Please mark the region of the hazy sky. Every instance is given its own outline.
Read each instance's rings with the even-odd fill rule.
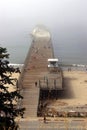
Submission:
[[[17,38],[19,39],[24,36],[27,37],[27,33],[28,35],[32,29],[38,24],[43,24],[48,27],[48,28],[52,34],[52,36],[54,32],[62,37],[62,32],[64,36],[65,31],[66,33],[65,37],[67,38],[67,35],[72,35],[72,34],[76,29],[76,34],[78,30],[78,35],[82,35],[82,34],[86,35],[87,33],[87,0],[0,0],[0,40],[3,41],[8,41],[7,39],[11,40],[11,38],[15,39],[16,38],[15,42],[17,42]],[[8,44],[10,42],[9,40]],[[19,41],[18,43],[20,44]],[[83,37],[85,37],[84,35]]]
[[[10,45],[14,46],[18,44],[20,48],[20,45],[25,45],[25,46],[29,44],[29,35],[33,28],[38,24],[42,24],[46,26],[49,30],[51,33],[53,38],[54,44],[60,44],[62,43],[67,45],[69,44],[73,44],[73,42],[77,44],[87,44],[87,0],[0,0],[0,44],[7,45],[9,46]]]

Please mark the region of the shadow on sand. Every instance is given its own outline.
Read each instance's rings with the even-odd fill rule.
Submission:
[[[72,89],[71,82],[72,78],[64,78],[63,81],[63,90],[62,91],[58,91],[57,95],[59,99],[70,99],[75,97],[74,94],[73,90]],[[77,79],[72,79],[75,80]]]
[[[64,78],[63,81],[63,89],[61,90],[50,90],[52,91],[46,90],[40,90],[40,98],[41,100],[52,99],[57,99],[55,100],[60,99],[69,99],[74,98],[74,93],[71,87],[71,83],[69,82],[73,79],[68,78]],[[74,80],[75,80],[75,79],[74,78]]]

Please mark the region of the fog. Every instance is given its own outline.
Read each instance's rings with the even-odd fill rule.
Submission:
[[[87,4],[87,0],[0,0],[0,45],[7,46],[9,49],[9,46],[14,46],[16,49],[16,46],[17,44],[20,49],[20,46],[28,46],[29,43],[30,45],[30,34],[34,27],[38,24],[42,24],[46,26],[50,32],[51,33],[54,45],[57,45],[58,47],[64,45],[68,46],[67,47],[71,45],[72,46],[73,44],[77,46],[82,46],[82,44],[87,47]]]

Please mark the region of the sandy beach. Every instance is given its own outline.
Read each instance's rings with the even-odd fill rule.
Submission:
[[[85,71],[71,71],[67,72],[69,71],[65,71],[63,72],[64,78],[64,85],[66,86],[64,86],[66,89],[65,97],[66,96],[65,98],[67,99],[62,99],[63,101],[70,105],[83,105],[87,104],[87,72]]]
[[[85,71],[71,70],[73,71],[63,71],[63,86],[64,90],[63,91],[59,91],[58,99],[51,102],[48,106],[53,108],[60,109],[60,111],[62,106],[62,108],[65,107],[70,107],[68,106],[73,107],[82,106],[87,105],[87,72]],[[15,88],[16,84],[13,86],[9,85],[9,91],[14,91],[16,87]],[[17,73],[13,73],[12,76],[13,77],[18,79],[19,78],[19,74]]]
[[[64,83],[63,82],[64,91],[60,92],[59,93],[58,99],[55,103],[55,105],[59,105],[60,101],[67,105],[73,106],[74,105],[83,105],[87,104],[87,72],[85,71],[80,71],[77,70],[73,71],[63,71]],[[13,77],[18,79],[19,75],[18,73],[13,73],[12,76]],[[14,90],[12,89],[16,87],[14,86],[13,88],[10,84],[9,90],[12,91]]]
[[[10,85],[8,84],[5,85],[7,86],[9,91],[11,92],[15,90],[16,88],[16,82],[18,79],[20,75],[19,73],[12,73],[12,76],[9,78],[13,79],[17,79],[14,81],[13,80],[14,87],[11,83]]]
[[[64,111],[67,110],[74,110],[79,107],[81,111],[83,111],[85,110],[81,108],[85,108],[86,111],[87,103],[87,73],[86,71],[82,71],[74,70],[76,71],[71,70],[73,71],[63,71],[63,77],[64,77],[63,81],[63,85],[64,89],[63,91],[59,91],[58,94],[58,99],[50,102],[47,107],[50,108],[54,108],[54,109],[59,111],[64,110]]]

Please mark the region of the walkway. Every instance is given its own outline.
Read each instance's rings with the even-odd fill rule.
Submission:
[[[39,97],[39,89],[38,85],[39,79],[45,75],[47,71],[47,60],[50,56],[50,58],[53,57],[53,53],[51,41],[42,40],[40,41],[36,41],[32,43],[28,54],[27,56],[23,70],[21,74],[21,76],[19,80],[19,88],[22,88],[23,92],[23,96],[24,98],[22,104],[24,105],[22,106],[26,108],[26,109],[24,117],[36,117],[37,115],[37,109]],[[36,81],[36,86],[35,84]]]
[[[20,130],[34,130],[39,128],[37,127],[39,122],[37,121],[36,121],[33,122],[32,118],[34,118],[38,120],[37,116],[37,112],[39,100],[40,90],[40,81],[45,78],[44,77],[48,76],[48,78],[53,77],[54,79],[54,76],[50,75],[48,69],[48,59],[50,58],[54,58],[53,46],[52,45],[50,37],[47,32],[47,36],[42,33],[39,32],[39,39],[38,37],[34,39],[33,40],[27,56],[25,62],[23,69],[21,73],[21,75],[18,82],[18,86],[21,90],[21,94],[22,94],[24,98],[22,102],[21,103],[22,107],[25,107],[26,109],[23,120],[28,118],[32,120],[30,121],[25,121],[27,120],[20,121]],[[58,82],[60,88],[58,89],[61,89],[61,84],[60,86],[59,81],[62,82],[61,80],[56,81]],[[57,78],[59,77],[57,74]]]
[[[48,119],[45,124],[43,121],[43,119],[34,119],[25,121],[21,121],[19,125],[19,128],[22,130],[87,130],[87,126],[86,119],[73,119],[75,118],[71,119],[63,118],[58,119],[60,118],[54,119],[56,118],[52,119],[54,118],[50,119],[48,117]]]

